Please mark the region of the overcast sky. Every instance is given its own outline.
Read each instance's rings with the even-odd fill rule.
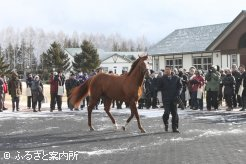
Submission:
[[[51,31],[58,32],[62,30],[66,33],[71,34],[75,31],[79,33],[101,33],[107,35],[114,33],[118,33],[122,36],[126,38],[136,39],[138,37],[145,36],[150,42],[154,43],[162,39],[175,29],[198,26],[230,22],[243,10],[246,9],[246,0],[160,0],[0,0],[0,30],[10,26],[17,30],[21,30],[26,27],[41,28],[47,31]]]

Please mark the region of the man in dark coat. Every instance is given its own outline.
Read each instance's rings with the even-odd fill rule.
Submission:
[[[235,86],[236,82],[234,76],[232,76],[230,68],[225,70],[226,76],[223,78],[222,83],[224,87],[224,97],[226,101],[226,105],[229,107],[225,110],[230,111],[233,109],[233,95],[235,95]]]
[[[239,90],[239,88],[241,84],[241,75],[238,69],[237,65],[233,64],[232,67],[232,74],[235,79],[236,82],[235,87],[235,94],[233,96],[233,106],[235,107],[239,106],[240,108],[242,105],[242,103],[240,95],[237,94]]]
[[[20,96],[22,93],[22,84],[18,77],[18,74],[15,72],[12,73],[12,77],[9,81],[8,83],[9,91],[10,96],[11,94],[12,102],[12,111],[14,112],[16,108],[16,111],[19,111],[19,106]]]
[[[26,81],[27,88],[31,88],[33,80],[34,80],[32,75],[33,74],[29,73],[27,78]],[[32,94],[31,96],[27,96],[27,105],[28,109],[30,109],[32,105]]]
[[[178,127],[179,121],[179,117],[177,111],[177,105],[178,99],[182,91],[182,84],[181,79],[177,76],[173,74],[172,74],[170,66],[166,66],[165,69],[165,73],[163,77],[161,78],[160,82],[159,87],[162,93],[162,98],[164,106],[164,111],[165,109],[163,116],[163,120],[165,127],[165,131],[168,131],[168,123],[170,112],[172,116],[172,128],[173,132],[179,133]]]
[[[67,78],[66,82],[65,80],[65,85],[67,96],[67,103],[68,107],[72,112],[74,107],[70,102],[70,97],[72,89],[79,85],[79,81],[77,79],[76,81],[75,75],[72,71],[68,80]],[[74,110],[79,110],[77,109],[76,109]]]
[[[150,70],[150,74],[151,73],[149,77],[146,77],[145,85],[146,93],[146,108],[149,109],[152,105],[152,109],[158,108],[157,105],[157,94],[158,80],[155,76],[155,72],[152,70]]]

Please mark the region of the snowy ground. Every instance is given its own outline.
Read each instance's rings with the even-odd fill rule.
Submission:
[[[140,114],[143,127],[146,129],[147,133],[143,134],[139,132],[135,117],[131,122],[124,133],[121,129],[115,130],[110,120],[104,111],[102,105],[98,110],[94,110],[92,117],[93,124],[96,130],[93,132],[88,131],[87,122],[87,111],[69,111],[64,104],[62,112],[54,111],[53,113],[49,112],[48,104],[43,104],[44,110],[41,112],[34,113],[27,109],[24,109],[20,112],[11,112],[10,110],[0,113],[0,159],[1,163],[82,163],[149,163],[244,163],[246,148],[246,113],[237,110],[230,112],[222,110],[209,112],[205,111],[179,110],[181,135],[168,132],[164,132],[162,120],[163,109],[144,109],[138,110]],[[126,120],[130,114],[130,109],[111,109],[112,113],[116,120],[119,126],[124,125]],[[64,155],[64,153],[73,153],[73,157],[78,156],[77,160],[62,158],[53,159],[51,152]],[[47,155],[48,161],[37,157],[39,153]],[[10,153],[10,159],[5,159],[6,152]],[[178,156],[174,160],[170,156]]]

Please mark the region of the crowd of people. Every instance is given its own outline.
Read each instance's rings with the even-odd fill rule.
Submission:
[[[246,108],[246,90],[243,89],[246,85],[245,78],[246,80],[245,66],[240,64],[239,69],[236,65],[232,65],[232,68],[221,69],[217,66],[211,66],[207,72],[199,70],[194,67],[190,67],[188,71],[181,69],[171,68],[171,74],[179,77],[181,84],[180,94],[179,94],[177,99],[178,105],[181,109],[189,108],[195,110],[203,110],[204,96],[206,96],[206,109],[209,111],[214,110],[218,110],[224,100],[227,107],[226,110],[230,111],[237,107],[241,107],[240,111],[244,111]],[[86,73],[80,72],[76,74],[71,72],[68,79],[65,79],[65,77],[61,71],[51,73],[49,81],[50,89],[50,112],[54,112],[56,105],[59,112],[62,111],[62,97],[64,93],[64,89],[66,89],[67,105],[70,110],[83,110],[84,106],[88,106],[89,96],[84,100],[81,103],[80,107],[74,107],[70,102],[70,95],[73,88],[83,83],[89,78],[102,71],[102,69],[98,69],[90,73]],[[141,109],[145,108],[149,109],[162,108],[165,106],[165,93],[167,90],[163,89],[163,78],[168,73],[163,70],[157,73],[151,69],[149,76],[145,76],[143,87],[143,94],[138,103],[138,108]],[[16,72],[13,72],[11,78],[7,81],[5,76],[0,76],[0,112],[7,109],[4,104],[6,94],[8,93],[11,95],[12,103],[12,111],[19,111],[19,106],[20,96],[22,93],[22,84]],[[33,112],[41,111],[42,105],[42,101],[44,101],[43,87],[43,83],[38,75],[33,76],[30,72],[26,79],[27,108],[33,110]],[[113,102],[112,106],[121,109],[124,102],[114,101]],[[103,97],[95,108],[98,109],[98,105],[103,102]],[[127,74],[127,70],[122,70],[122,75]],[[108,74],[113,74],[113,71],[109,71]],[[129,104],[125,104],[127,108]]]
[[[171,73],[176,76],[180,78],[182,86],[181,92],[178,99],[178,107],[184,109],[188,107],[193,110],[204,110],[204,97],[205,95],[206,109],[209,111],[214,110],[218,110],[224,100],[226,106],[226,110],[229,111],[233,110],[233,108],[240,107],[240,111],[244,111],[246,108],[246,90],[243,88],[246,87],[245,80],[246,74],[244,65],[240,65],[239,68],[234,64],[231,69],[227,68],[225,69],[221,69],[217,66],[213,65],[207,71],[199,70],[194,67],[190,67],[188,71],[184,69],[180,68],[179,70],[174,68]],[[144,93],[139,101],[138,109],[142,109],[144,107],[148,109],[162,108],[164,104],[163,103],[163,93],[161,87],[162,83],[161,80],[165,75],[164,69],[157,74],[152,69],[150,72],[150,76],[146,77],[144,81]]]

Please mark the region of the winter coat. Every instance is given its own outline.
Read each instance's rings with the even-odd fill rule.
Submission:
[[[222,83],[224,87],[224,95],[233,95],[235,92],[235,86],[236,82],[234,76],[230,75],[232,74],[227,74],[229,75],[226,75],[223,79]]]
[[[58,91],[58,86],[63,86],[65,81],[65,77],[64,76],[60,76],[56,75],[56,76],[51,75],[50,78],[50,82],[49,80],[50,86],[50,93],[57,93]]]
[[[246,88],[246,71],[242,73],[241,75],[241,79],[240,86],[243,79],[243,88]]]
[[[205,80],[207,81],[205,89],[207,90],[205,91],[219,91],[220,79],[220,73],[216,71],[217,72],[208,72],[205,76]]]
[[[79,81],[75,79],[70,79],[72,78],[68,79],[65,81],[65,86],[67,95],[68,97],[71,93],[72,89],[79,85]]]
[[[178,76],[174,75],[173,75],[169,77],[166,75],[164,75],[161,79],[160,81],[159,88],[161,90],[162,94],[162,98],[163,102],[176,101],[178,96],[180,96],[180,95],[182,91],[182,84],[181,80]]]
[[[187,87],[188,81],[188,76],[181,72],[178,73],[180,74],[178,74],[181,80],[182,84],[182,92],[185,92]]]
[[[241,84],[241,75],[239,71],[232,71],[232,75],[235,79],[236,83],[235,85],[235,89],[236,93],[237,93]]]
[[[0,94],[3,94],[4,92],[4,81],[0,76]]]
[[[203,77],[203,76],[198,75],[200,76],[195,76],[190,80],[191,90],[192,92],[196,92],[198,89],[198,88],[202,88],[200,87],[204,85],[204,81],[205,81]]]
[[[27,87],[29,87],[30,88],[32,84],[32,82],[34,79],[32,77],[28,77],[26,80]]]
[[[10,94],[12,98],[17,97],[19,97],[22,93],[22,85],[21,81],[17,78],[13,78],[9,80],[8,84],[9,94]]]
[[[34,102],[38,101],[42,101],[44,99],[43,90],[43,85],[41,81],[40,80],[36,81],[38,80],[33,80],[31,85],[31,89],[33,100]]]

